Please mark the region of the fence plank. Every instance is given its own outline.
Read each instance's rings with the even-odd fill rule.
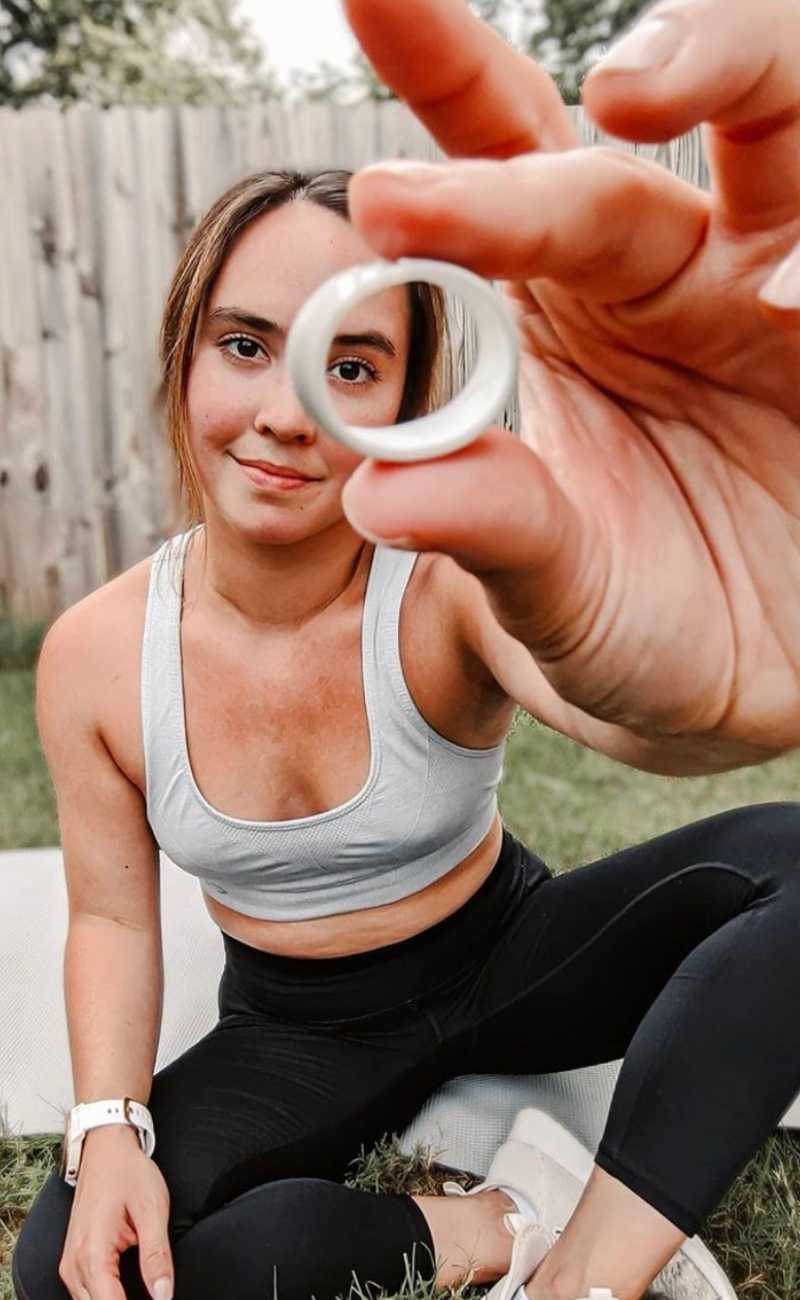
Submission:
[[[2,389],[0,429],[0,595],[4,603],[26,616],[39,609],[48,618],[55,610],[47,580],[49,576],[38,549],[37,498],[34,480],[36,464],[44,450],[47,403],[37,285],[35,240],[30,211],[27,145],[20,114],[4,109],[0,114],[0,157],[4,187],[0,216],[4,250],[14,250],[0,260],[0,347],[2,351]]]

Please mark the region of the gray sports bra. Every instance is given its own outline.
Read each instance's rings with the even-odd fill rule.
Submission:
[[[420,890],[458,865],[485,837],[497,812],[497,787],[502,776],[505,741],[488,749],[467,749],[439,736],[419,713],[407,689],[400,660],[398,634],[401,601],[418,554],[376,546],[365,592],[362,626],[362,671],[371,749],[370,768],[364,787],[347,802],[328,811],[286,821],[254,822],[225,815],[206,801],[193,778],[186,743],[180,636],[183,567],[192,530],[165,541],[153,558],[146,610],[141,669],[141,702],[148,820],[159,846],[175,864],[197,877],[206,893],[245,915],[278,920],[308,919],[390,903]],[[181,591],[170,580],[168,561],[176,547]]]

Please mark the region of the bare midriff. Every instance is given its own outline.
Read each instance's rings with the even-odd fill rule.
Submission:
[[[280,955],[316,958],[343,956],[396,943],[436,924],[463,906],[489,876],[498,857],[502,840],[502,823],[498,815],[482,843],[459,864],[442,877],[420,891],[389,904],[331,916],[289,922],[250,917],[227,907],[204,893],[203,898],[210,915],[223,931],[244,943]]]

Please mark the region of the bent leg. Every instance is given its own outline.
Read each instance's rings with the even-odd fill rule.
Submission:
[[[639,1195],[687,1235],[694,1234],[741,1169],[775,1127],[800,1088],[800,1018],[796,1013],[800,980],[800,803],[775,803],[721,813],[545,882],[530,893],[474,990],[471,1012],[478,1024],[471,1044],[483,1071],[556,1072],[625,1057],[597,1157],[596,1163]]]
[[[307,1218],[325,1238],[328,1223],[337,1222],[338,1207],[361,1202],[377,1223],[373,1231],[360,1232],[357,1217],[335,1235],[356,1271],[362,1252],[377,1249],[391,1287],[398,1264],[396,1245],[432,1247],[426,1221],[410,1198],[378,1197],[367,1202],[340,1184],[350,1162],[388,1132],[402,1133],[434,1089],[463,1070],[464,1059],[442,1039],[430,1010],[443,993],[481,969],[508,917],[515,912],[526,882],[526,866],[511,835],[505,835],[498,865],[476,893],[452,915],[412,937],[377,950],[321,960],[269,955],[224,935],[226,959],[218,995],[220,1022],[206,1037],[155,1075],[148,1103],[156,1125],[155,1155],[170,1193],[169,1235],[178,1269],[203,1274],[205,1261],[234,1241],[243,1258],[230,1271],[223,1294],[237,1300],[236,1286],[247,1288],[254,1267],[270,1272],[276,1259],[264,1226],[274,1210],[271,1198],[283,1195],[325,1198],[325,1213],[308,1208]],[[14,1259],[27,1300],[68,1300],[57,1274],[74,1193],[56,1177],[43,1189],[24,1226]],[[136,1247],[122,1255],[121,1268],[128,1298],[144,1300]],[[296,1252],[295,1264],[303,1277],[311,1252]],[[365,1254],[366,1270],[378,1271],[371,1254]],[[315,1293],[320,1300],[327,1282],[322,1275]],[[419,1266],[424,1269],[429,1254],[417,1250]],[[261,1211],[261,1197],[270,1199],[269,1213]],[[288,1185],[301,1179],[302,1190]]]
[[[419,1011],[402,1008],[335,1027],[279,1023],[245,1014],[228,1014],[205,1037],[155,1075],[148,1105],[154,1117],[156,1146],[153,1157],[164,1176],[171,1198],[168,1230],[176,1271],[176,1291],[201,1300],[201,1292],[183,1287],[180,1267],[203,1277],[210,1244],[221,1231],[226,1263],[238,1262],[224,1292],[232,1300],[247,1294],[259,1262],[271,1270],[276,1258],[256,1205],[243,1194],[257,1190],[267,1195],[274,1211],[285,1187],[294,1204],[299,1193],[291,1180],[317,1180],[313,1188],[302,1187],[302,1197],[324,1201],[324,1213],[309,1203],[307,1219],[325,1243],[328,1223],[346,1219],[348,1211],[331,1219],[330,1202],[352,1204],[364,1195],[322,1179],[343,1179],[351,1162],[389,1130],[401,1131],[447,1074],[446,1052],[441,1052],[427,1019]],[[75,1194],[54,1171],[43,1187],[24,1224],[14,1254],[15,1283],[21,1300],[69,1300],[69,1293],[57,1275]],[[384,1247],[392,1252],[397,1241],[431,1243],[423,1218],[396,1198],[374,1197],[385,1206],[368,1205],[372,1217],[396,1223],[373,1238],[360,1235],[354,1223],[352,1239],[366,1250],[368,1267]],[[137,1245],[120,1256],[120,1271],[128,1300],[148,1300],[139,1269]],[[192,1229],[203,1221],[210,1225],[189,1245]],[[217,1228],[213,1224],[224,1206],[228,1212]],[[396,1259],[383,1260],[393,1277]],[[308,1261],[298,1253],[296,1265],[305,1269]],[[348,1266],[359,1267],[358,1250]],[[241,1225],[227,1237],[230,1223]]]

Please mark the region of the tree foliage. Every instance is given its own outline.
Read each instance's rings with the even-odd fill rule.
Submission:
[[[234,102],[280,95],[273,74],[263,66],[263,52],[244,21],[235,16],[233,0],[0,0],[0,103],[20,106],[34,101],[66,104],[78,100],[103,105],[126,103],[146,104]]]
[[[581,83],[595,61],[613,40],[630,26],[649,4],[649,0],[543,0],[538,25],[529,31],[526,48],[554,75],[566,102],[579,103]]]
[[[289,80],[289,92],[291,97],[302,102],[330,101],[345,104],[366,100],[383,101],[397,98],[393,91],[380,80],[371,64],[361,50],[357,50],[348,65],[344,66],[321,60],[314,69],[292,69]]]

